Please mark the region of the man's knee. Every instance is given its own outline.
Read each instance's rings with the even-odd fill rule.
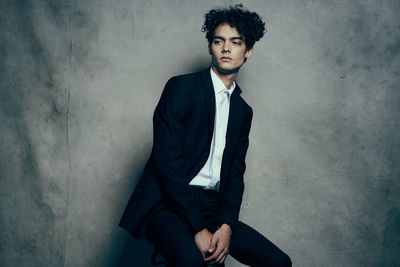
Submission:
[[[292,262],[289,256],[283,252],[278,255],[272,260],[272,264],[270,260],[268,261],[270,265],[263,265],[266,266],[283,267],[290,267],[292,266]]]
[[[282,260],[282,266],[286,267],[290,267],[292,266],[292,262],[290,257],[286,254],[283,253]]]
[[[280,251],[276,251],[274,254],[268,253],[264,253],[266,254],[258,255],[261,257],[255,257],[253,263],[250,265],[259,267],[263,266],[280,267],[290,267],[292,266],[292,262],[289,256],[283,252],[279,250]]]

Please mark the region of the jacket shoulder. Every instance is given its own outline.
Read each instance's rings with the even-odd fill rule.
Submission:
[[[253,113],[253,110],[251,106],[242,98],[245,108],[248,112]]]
[[[188,85],[197,84],[198,84],[200,77],[201,72],[194,72],[196,73],[191,73],[174,76],[169,79],[167,83],[171,83],[176,86],[180,86],[187,87]]]
[[[187,113],[190,110],[194,100],[196,92],[198,92],[199,84],[199,77],[198,73],[192,73],[190,74],[185,74],[173,77],[168,80],[161,95],[157,108],[161,109],[165,108],[175,113],[176,114],[180,114],[183,118]]]
[[[250,115],[251,117],[253,114],[253,110],[251,106],[246,102],[244,98],[240,95],[239,97],[242,103],[242,105],[245,111],[245,113]]]
[[[167,82],[164,89],[164,94],[171,94],[177,97],[182,97],[186,96],[192,92],[195,87],[199,85],[198,84],[199,73],[191,73],[189,74],[185,74],[171,77]]]

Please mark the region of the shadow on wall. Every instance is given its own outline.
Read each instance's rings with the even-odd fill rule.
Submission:
[[[392,233],[399,233],[400,229],[400,212],[396,210],[391,210],[393,211],[389,212],[385,221],[385,227],[383,244],[382,246],[383,248],[381,257],[383,266],[400,266],[400,258],[398,257],[400,249],[400,235]]]
[[[151,257],[154,250],[151,244],[144,239],[137,240],[132,237],[128,231],[118,226],[120,220],[130,197],[144,169],[147,160],[141,160],[133,160],[132,168],[128,175],[124,180],[130,181],[131,187],[127,190],[128,194],[121,194],[120,205],[116,208],[119,210],[113,218],[114,222],[112,228],[108,231],[110,236],[109,241],[98,254],[97,257],[104,260],[102,261],[101,267],[113,267],[117,266],[124,267],[139,266],[144,267],[151,266]],[[145,145],[150,155],[151,147],[151,143]],[[139,158],[136,154],[134,158],[135,159]]]
[[[208,58],[202,58],[201,60],[194,62],[189,62],[184,65],[185,73],[189,73],[202,71],[209,67],[210,65],[210,59]]]

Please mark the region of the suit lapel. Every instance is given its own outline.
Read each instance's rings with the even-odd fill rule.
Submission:
[[[201,72],[200,74],[200,78],[202,86],[203,91],[204,89],[205,95],[205,107],[207,107],[208,115],[208,120],[209,126],[208,124],[209,134],[209,144],[211,144],[213,134],[215,118],[216,107],[215,104],[215,95],[213,86],[210,73],[210,68],[205,69],[207,70]]]
[[[226,136],[226,140],[225,149],[223,155],[221,170],[221,187],[224,183],[225,179],[228,169],[228,163],[234,155],[234,149],[238,140],[240,133],[240,128],[242,124],[243,117],[243,113],[242,109],[243,107],[240,98],[241,89],[237,86],[231,97],[230,104],[228,124]]]
[[[232,159],[234,156],[236,144],[240,135],[240,131],[241,123],[243,119],[242,104],[240,100],[240,93],[241,91],[239,87],[237,86],[231,97],[230,104],[228,124],[226,136],[226,141],[225,148],[223,154],[221,167],[220,186],[221,191],[226,182],[229,169],[229,163],[233,163]]]
[[[242,111],[242,106],[240,101],[240,97],[241,89],[237,85],[235,89],[235,90],[232,94],[230,102],[229,115],[227,130],[226,137],[226,143],[225,147],[227,148],[231,148],[239,134],[240,130],[240,127],[242,119],[243,112]]]
[[[222,168],[224,168],[225,162],[232,156],[234,148],[240,133],[240,128],[243,114],[242,107],[243,107],[240,99],[240,95],[242,91],[237,84],[231,96],[230,103],[228,124],[227,128],[226,137],[226,143],[224,152],[223,157]],[[208,111],[209,133],[209,143],[211,143],[214,127],[216,107],[215,104],[215,95],[212,83],[210,72],[210,68],[207,68],[206,70],[200,73],[202,88],[205,92],[205,96],[206,106]]]

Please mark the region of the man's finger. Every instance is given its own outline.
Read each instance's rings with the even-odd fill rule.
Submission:
[[[214,260],[218,258],[222,251],[223,251],[224,247],[220,246],[217,246],[217,248],[213,254],[204,260],[207,261]]]
[[[206,258],[205,259],[206,262],[212,261],[213,263],[215,260],[219,255],[218,250],[216,250],[213,254]]]
[[[211,253],[215,251],[216,247],[216,246],[218,239],[213,236],[212,236],[208,251],[209,252]]]
[[[228,254],[227,252],[222,259],[220,263],[221,264],[225,261]]]
[[[206,257],[206,253],[200,250],[201,253],[204,259]]]
[[[213,261],[219,256],[220,252],[221,251],[217,249],[214,253],[205,259],[205,261]]]
[[[224,248],[212,263],[214,264],[215,263],[221,263],[222,258],[223,258],[226,253],[227,250],[225,249]]]
[[[221,260],[226,256],[227,252],[227,251],[225,248],[220,254],[216,260],[215,262],[220,263],[224,262]]]

